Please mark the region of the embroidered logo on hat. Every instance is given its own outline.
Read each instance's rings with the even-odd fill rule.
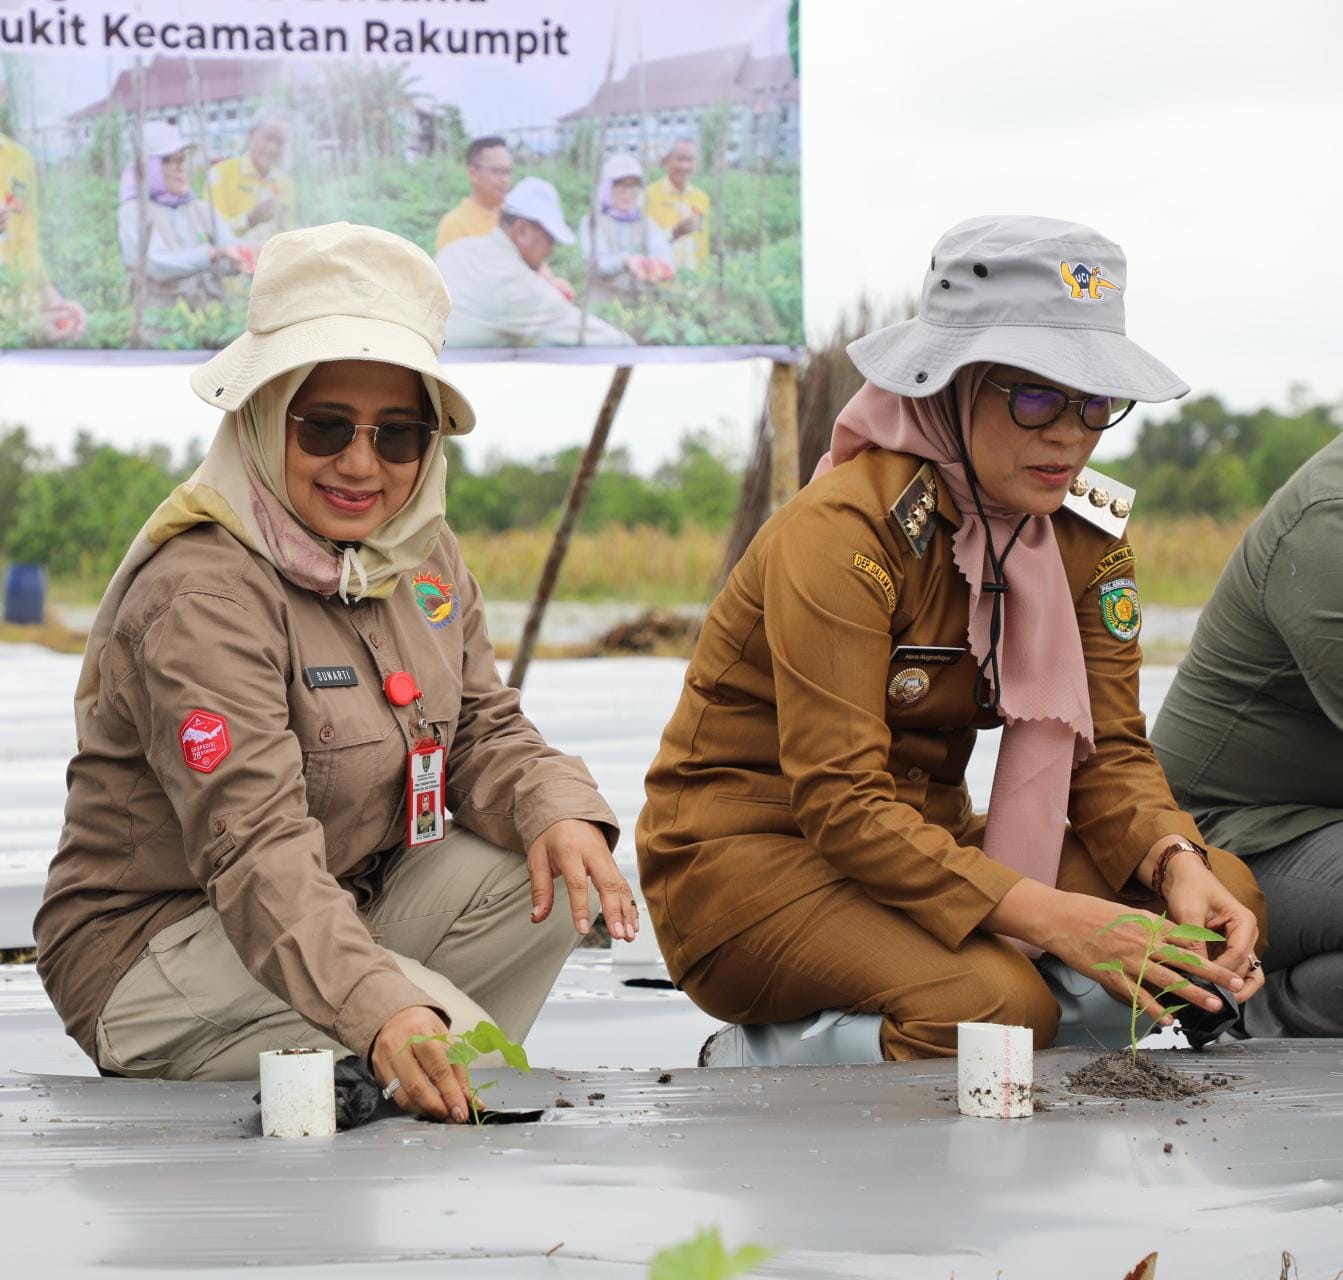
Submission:
[[[435,574],[416,574],[412,580],[412,589],[418,606],[431,626],[437,629],[446,626],[454,621],[458,611],[459,600],[454,584],[446,584]]]
[[[1066,260],[1060,263],[1060,270],[1063,281],[1071,289],[1071,297],[1075,300],[1091,299],[1098,300],[1104,297],[1099,290],[1106,289],[1119,291],[1119,286],[1104,277],[1102,266],[1089,267],[1081,262],[1071,267]]]

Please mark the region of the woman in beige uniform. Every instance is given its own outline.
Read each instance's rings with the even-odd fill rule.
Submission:
[[[438,364],[450,299],[433,262],[417,247],[384,231],[341,223],[276,235],[261,251],[245,334],[191,376],[194,390],[225,414],[202,467],[150,517],[103,598],[76,692],[79,751],[71,763],[65,826],[35,926],[40,974],[69,1031],[106,1074],[179,1079],[254,1079],[260,1049],[327,1046],[368,1060],[385,1095],[409,1112],[464,1120],[468,1100],[439,1043],[409,1040],[469,1029],[488,1018],[518,1041],[527,1033],[566,955],[592,918],[591,880],[614,938],[629,940],[637,927],[628,887],[611,858],[616,822],[581,762],[548,746],[497,675],[479,591],[444,520],[445,464],[440,435],[470,431],[474,414]],[[558,878],[571,910],[554,910]]]
[[[641,882],[671,974],[703,1009],[733,1024],[780,1024],[826,1010],[881,1014],[874,1054],[903,1060],[954,1053],[958,1021],[1028,1024],[1042,1046],[1054,1038],[1060,1009],[1032,960],[1046,952],[1126,1000],[1144,938],[1134,925],[1099,934],[1120,912],[1139,908],[1223,931],[1227,944],[1199,971],[1246,1000],[1262,985],[1255,949],[1262,903],[1252,878],[1232,855],[1205,848],[1195,823],[1176,806],[1145,736],[1138,700],[1140,615],[1132,551],[1121,535],[1127,509],[1082,472],[1102,433],[1140,400],[1157,402],[1185,394],[1187,386],[1124,335],[1125,260],[1119,247],[1085,226],[1038,218],[978,218],[952,229],[934,248],[918,317],[860,339],[849,352],[869,381],[842,412],[816,478],[760,531],[710,611],[653,768],[638,829]],[[973,814],[963,774],[978,730],[1005,726],[988,816]],[[1180,977],[1175,963],[1149,969],[1147,1012],[1163,1016],[1151,993]],[[1125,972],[1096,974],[1093,964],[1119,958]],[[1202,991],[1189,997],[1211,1011],[1221,1000]]]

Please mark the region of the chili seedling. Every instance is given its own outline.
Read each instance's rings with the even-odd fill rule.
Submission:
[[[411,1036],[399,1052],[421,1043],[434,1042],[447,1046],[445,1055],[449,1063],[462,1066],[465,1075],[472,1114],[475,1124],[481,1124],[480,1092],[498,1083],[493,1080],[477,1086],[471,1080],[470,1065],[485,1054],[498,1051],[507,1066],[529,1073],[531,1069],[523,1045],[510,1041],[498,1027],[488,1021],[481,1021],[475,1028],[455,1036],[450,1033]]]
[[[1097,934],[1104,934],[1121,925],[1134,924],[1145,930],[1146,939],[1136,982],[1129,981],[1131,994],[1130,1051],[1132,1061],[1136,1063],[1139,1038],[1137,1031],[1145,973],[1152,961],[1176,961],[1199,968],[1205,963],[1200,955],[1170,944],[1183,941],[1226,941],[1223,935],[1201,926],[1189,924],[1176,925],[1163,935],[1162,931],[1168,920],[1164,912],[1158,918],[1136,913],[1123,913],[1099,930]],[[1125,976],[1123,961],[1110,960],[1095,963],[1091,966],[1094,970],[1115,972]],[[1181,979],[1166,986],[1155,994],[1156,1000],[1190,986],[1190,979]],[[1165,1006],[1165,1014],[1174,1014],[1185,1008],[1186,1004]],[[1157,1024],[1154,1019],[1144,1036]]]

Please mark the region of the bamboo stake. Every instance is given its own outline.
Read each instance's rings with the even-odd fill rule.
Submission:
[[[143,138],[145,119],[145,75],[142,60],[136,57],[132,71],[133,82],[134,110],[132,136],[137,189],[137,215],[138,245],[134,273],[131,282],[132,313],[129,341],[130,348],[140,348],[143,344],[142,330],[150,230],[149,226],[147,158],[144,153]]]
[[[769,415],[772,439],[771,509],[776,510],[797,493],[799,485],[798,415],[798,391],[796,365],[774,361],[771,373],[769,393]]]
[[[507,683],[513,688],[520,689],[535,649],[545,611],[552,595],[566,556],[573,532],[584,508],[615,417],[625,391],[631,371],[629,365],[616,368],[598,415],[591,437],[572,479],[561,516],[529,612]]]

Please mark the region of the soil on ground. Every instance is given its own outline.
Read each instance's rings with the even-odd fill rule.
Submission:
[[[1069,1074],[1065,1081],[1071,1092],[1117,1099],[1180,1100],[1198,1095],[1226,1083],[1226,1078],[1205,1073],[1202,1079],[1177,1072],[1159,1062],[1148,1052],[1139,1052],[1135,1057],[1127,1050],[1121,1049],[1098,1056],[1080,1069]]]

